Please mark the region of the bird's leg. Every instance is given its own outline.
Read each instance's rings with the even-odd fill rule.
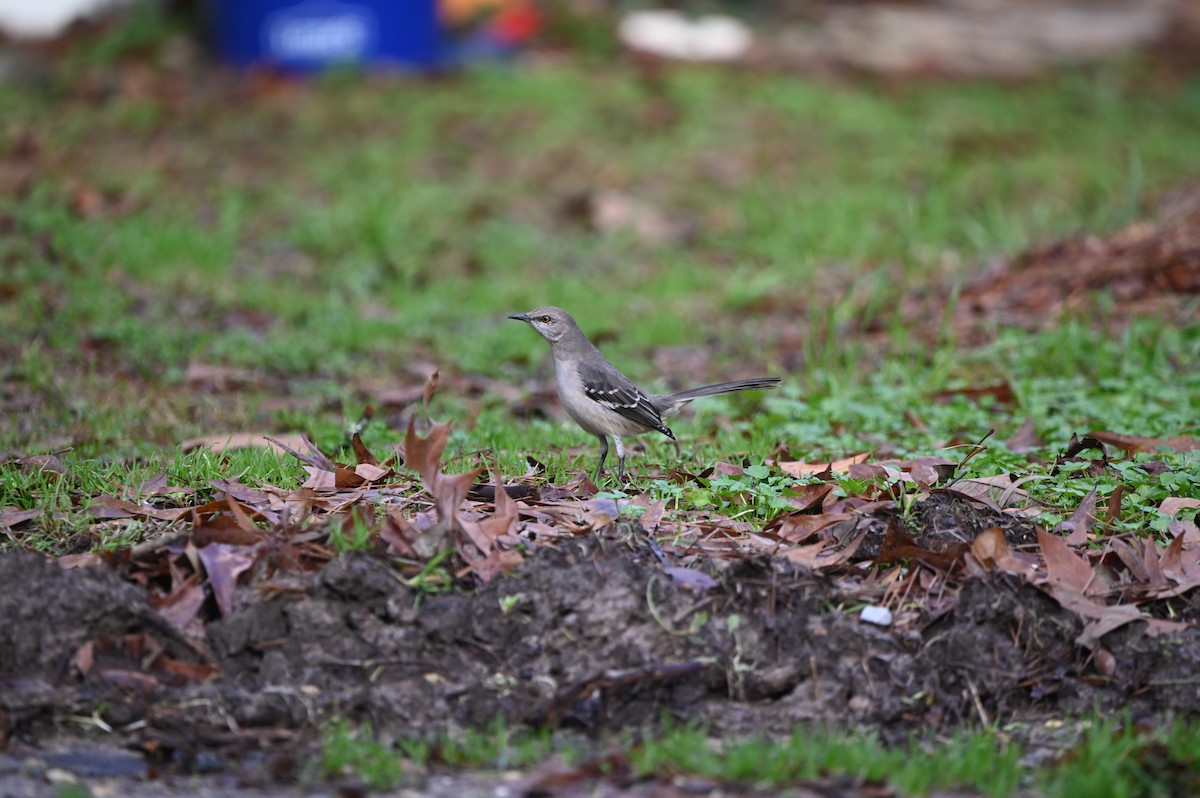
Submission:
[[[596,477],[595,481],[599,483],[601,474],[603,473],[605,461],[609,451],[609,445],[607,437],[602,435],[597,436],[600,442],[600,454],[598,466],[596,472]]]
[[[614,436],[614,440],[617,453],[619,459],[618,478],[618,484],[620,485],[624,484],[625,447],[622,440],[620,437]]]

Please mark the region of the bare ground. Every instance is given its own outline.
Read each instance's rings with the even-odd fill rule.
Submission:
[[[1136,622],[1103,637],[1104,663],[1076,642],[1083,623],[1040,589],[1010,574],[993,572],[949,584],[945,601],[923,600],[919,614],[886,628],[865,623],[855,610],[883,590],[865,581],[812,573],[783,559],[708,560],[700,568],[713,579],[674,578],[655,559],[634,522],[542,547],[511,574],[471,591],[424,595],[403,584],[384,558],[349,555],[312,574],[261,571],[238,589],[234,612],[206,622],[203,638],[185,637],[152,608],[145,591],[105,565],[69,571],[35,554],[15,552],[0,556],[0,734],[8,746],[0,767],[4,795],[36,794],[49,786],[46,773],[69,771],[86,780],[116,782],[148,796],[190,774],[213,773],[201,785],[316,789],[313,755],[318,721],[333,714],[369,721],[383,734],[425,738],[503,720],[510,726],[551,726],[588,735],[655,727],[663,718],[704,723],[716,736],[790,733],[796,727],[827,725],[876,729],[885,740],[997,721],[1034,721],[1125,709],[1149,723],[1200,710],[1200,631],[1150,637]],[[964,529],[961,508],[929,505],[924,527]],[[1027,531],[1006,517],[1006,537],[1016,546]],[[509,785],[535,795],[528,781]]]

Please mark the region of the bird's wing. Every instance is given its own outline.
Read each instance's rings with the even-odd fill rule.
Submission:
[[[614,367],[602,368],[590,365],[584,365],[579,368],[584,395],[603,406],[647,428],[656,430],[674,440],[673,432],[664,423],[661,415],[649,396],[639,389]]]

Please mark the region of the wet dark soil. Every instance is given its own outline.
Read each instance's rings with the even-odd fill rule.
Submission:
[[[422,737],[495,723],[549,725],[591,733],[656,725],[664,717],[705,723],[716,735],[790,732],[799,724],[870,726],[886,739],[969,724],[1130,708],[1136,718],[1200,711],[1200,632],[1150,638],[1134,623],[1104,637],[1105,667],[1075,642],[1081,622],[1036,588],[1001,572],[966,579],[951,597],[882,627],[865,623],[855,610],[871,592],[862,579],[812,574],[779,558],[706,563],[714,582],[670,577],[649,553],[628,540],[600,535],[571,539],[533,555],[514,573],[472,592],[423,593],[403,584],[387,561],[363,555],[345,556],[314,575],[279,574],[240,589],[233,613],[208,623],[202,640],[183,636],[151,609],[144,592],[104,566],[70,571],[33,553],[0,555],[0,734],[11,752],[45,749],[85,717],[111,731],[104,740],[140,754],[151,773],[184,772],[254,759],[285,782],[302,771],[296,746],[311,745],[318,721],[333,714],[370,721],[384,733]]]

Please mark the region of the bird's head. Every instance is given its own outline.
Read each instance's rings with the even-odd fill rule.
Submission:
[[[578,328],[572,316],[563,309],[551,306],[545,306],[537,308],[526,313],[512,315],[508,318],[527,322],[544,338],[552,344],[561,340],[572,330]]]

